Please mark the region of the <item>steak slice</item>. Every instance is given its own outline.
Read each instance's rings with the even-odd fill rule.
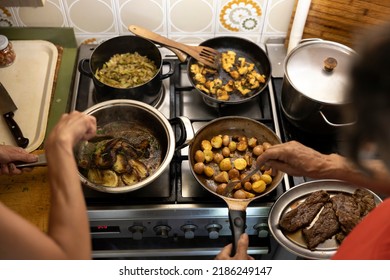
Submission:
[[[314,224],[310,228],[306,228],[302,230],[302,234],[305,240],[307,245],[310,250],[314,250],[318,245],[330,238],[338,232],[340,231],[340,225],[339,223],[331,202],[327,202],[324,207],[320,213],[318,218]]]
[[[343,193],[339,193],[331,198],[332,205],[333,203],[333,208],[340,224],[341,228],[346,235],[350,233],[355,226],[359,223],[361,219],[360,214],[360,210],[358,205],[355,201],[352,195],[348,195]]]
[[[360,216],[362,217],[366,215],[373,209],[376,207],[375,199],[372,193],[365,189],[360,188],[355,191],[353,195],[354,199],[358,206],[360,210]]]
[[[330,196],[327,192],[323,190],[313,192],[310,196],[308,196],[304,202],[297,207],[286,213],[282,216],[279,222],[279,226],[284,230],[288,232],[293,232],[304,227],[308,226],[318,213],[325,203],[329,200]]]

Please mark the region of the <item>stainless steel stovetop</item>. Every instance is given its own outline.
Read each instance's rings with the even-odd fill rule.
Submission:
[[[188,149],[185,148],[176,153],[169,167],[160,177],[149,186],[133,192],[122,194],[112,194],[102,193],[83,187],[84,194],[87,204],[92,236],[94,258],[135,258],[139,259],[154,258],[213,258],[223,246],[231,242],[231,232],[229,226],[227,205],[222,200],[203,189],[191,174],[188,163]],[[162,97],[155,107],[169,119],[179,116],[187,116],[191,121],[195,131],[215,118],[228,115],[237,115],[250,117],[265,124],[282,136],[275,96],[272,81],[258,97],[246,103],[222,108],[210,107],[191,86],[186,74],[186,65],[179,62],[171,52],[164,48],[160,48],[163,59],[172,60],[175,70],[174,75],[163,81]],[[268,255],[272,250],[272,241],[269,235],[267,222],[269,210],[273,203],[290,185],[290,179],[286,176],[282,183],[271,194],[250,203],[247,210],[247,226],[246,231],[250,237],[249,253],[253,255]],[[82,111],[95,104],[93,81],[76,70],[73,96],[71,100],[70,109]],[[79,60],[90,57],[96,45],[82,45],[79,49]],[[164,66],[163,72],[167,71],[169,66]]]

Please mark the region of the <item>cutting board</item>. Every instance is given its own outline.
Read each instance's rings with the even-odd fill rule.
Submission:
[[[303,39],[308,38],[319,38],[339,42],[352,48],[356,47],[355,43],[367,28],[387,22],[390,22],[390,1],[386,0],[312,0],[307,17],[302,36]],[[288,34],[290,33],[292,24],[294,17],[298,0],[296,0],[295,6],[290,23]],[[288,38],[286,44],[288,46]]]
[[[0,68],[0,80],[9,93],[18,108],[14,113],[14,119],[18,124],[24,136],[30,140],[26,150],[29,152],[36,150],[42,143],[45,136],[52,94],[58,55],[58,49],[53,43],[43,40],[11,40],[16,53],[16,60],[10,67]],[[0,144],[16,145],[11,133],[4,120],[0,117]]]

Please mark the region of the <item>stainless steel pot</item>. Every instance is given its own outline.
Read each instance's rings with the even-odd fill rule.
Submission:
[[[112,100],[99,103],[91,107],[84,112],[89,115],[95,116],[97,121],[97,126],[101,127],[109,123],[118,122],[132,122],[142,126],[152,132],[159,142],[161,149],[161,162],[157,170],[141,181],[128,186],[110,187],[95,184],[90,181],[79,171],[81,182],[86,186],[98,191],[110,193],[122,193],[136,190],[146,186],[159,177],[170,163],[176,148],[189,142],[193,138],[194,132],[190,120],[185,117],[181,117],[170,120],[166,119],[164,115],[155,108],[143,102],[125,99],[119,99],[117,100]],[[172,125],[178,124],[178,130],[180,129],[180,136],[176,140]],[[76,149],[81,146],[76,144]],[[78,154],[77,149],[74,153]]]
[[[328,134],[337,132],[338,128],[352,124],[355,120],[349,120],[345,119],[345,111],[351,106],[351,102],[348,96],[349,78],[348,72],[353,58],[356,54],[351,48],[335,42],[317,39],[319,40],[310,40],[302,43],[293,49],[287,56],[284,63],[284,76],[281,97],[281,101],[282,110],[289,121],[297,127],[308,132],[318,134]]]

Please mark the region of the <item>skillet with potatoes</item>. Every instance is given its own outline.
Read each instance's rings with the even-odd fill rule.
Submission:
[[[202,149],[202,141],[207,140],[210,142],[221,139],[210,140],[214,137],[222,136],[222,143],[224,135],[229,136],[230,142],[238,137],[237,140],[245,136],[248,144],[252,137],[257,139],[257,143],[268,143],[271,145],[280,144],[281,140],[269,127],[255,120],[246,117],[232,116],[218,118],[208,123],[198,130],[190,144],[188,153],[190,169],[193,175],[202,187],[208,191],[224,200],[228,205],[230,227],[232,231],[233,239],[233,248],[232,253],[234,253],[240,236],[245,231],[246,215],[246,209],[249,203],[266,195],[273,191],[283,179],[284,173],[277,170],[270,183],[266,185],[264,191],[257,193],[254,191],[245,191],[253,195],[238,198],[239,196],[234,197],[233,193],[228,196],[225,196],[219,193],[218,186],[220,185],[219,180],[227,180],[225,175],[219,175],[228,171],[220,170],[220,164],[223,159],[218,164],[213,160],[219,157],[221,160],[221,156],[216,156],[216,154],[222,153],[223,145],[212,154],[212,161],[211,155],[206,152],[205,159],[206,161],[206,156],[210,156],[209,160],[213,167],[214,173],[211,177],[204,172],[210,172],[203,169],[203,174],[198,169],[195,173],[195,165],[202,160],[197,157],[202,157],[198,151]],[[253,161],[256,157],[252,155],[252,165],[248,167],[248,162],[244,163],[246,153],[253,153],[253,148],[246,147],[246,151],[238,152],[231,158],[229,154],[230,163],[236,169],[246,167],[240,171],[244,173],[250,172],[255,167]],[[227,167],[222,167],[222,169],[230,167],[226,160]],[[238,145],[236,142],[236,150]],[[203,163],[206,167],[207,163]]]

